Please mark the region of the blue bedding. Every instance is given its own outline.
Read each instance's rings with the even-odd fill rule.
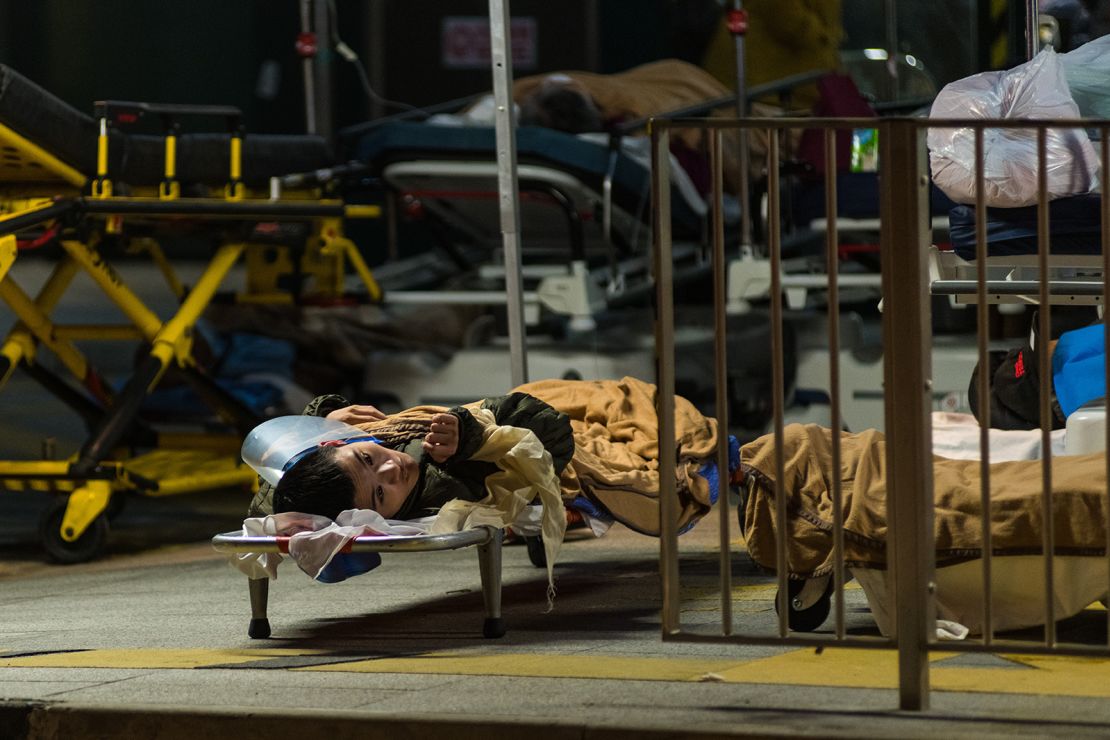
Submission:
[[[495,131],[492,127],[452,126],[405,122],[381,125],[361,137],[355,148],[355,158],[378,167],[397,161],[451,159],[456,160],[493,159],[495,155]],[[555,130],[537,127],[521,127],[516,130],[517,162],[549,166],[571,174],[598,193],[610,163],[610,148]],[[650,171],[622,153],[618,157],[613,176],[613,197],[616,204],[628,212],[650,214],[650,209],[640,207],[650,195]],[[699,234],[702,227],[702,219],[689,205],[676,189],[672,189],[672,215],[676,232]]]
[[[1101,196],[1097,194],[1085,194],[1049,201],[1050,254],[1096,255],[1101,253]],[[1036,255],[1038,247],[1038,210],[1036,205],[1018,208],[988,208],[986,235],[988,252],[991,257],[1002,256]],[[953,249],[962,259],[973,260],[976,255],[975,210],[974,205],[957,205],[949,211],[950,232]]]
[[[840,219],[878,219],[880,207],[880,190],[878,173],[873,172],[839,172],[836,177],[837,199],[837,214]],[[792,192],[793,201],[792,206],[796,223],[806,224],[816,219],[825,217],[825,187],[823,177],[815,179],[804,179]],[[955,204],[935,186],[930,187],[930,215],[945,215]]]

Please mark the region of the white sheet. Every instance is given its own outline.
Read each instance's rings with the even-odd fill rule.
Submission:
[[[1045,617],[1044,560],[1040,555],[996,556],[991,560],[992,622],[995,632],[1042,625]],[[978,559],[935,570],[938,639],[961,639],[967,634],[981,634],[984,626],[982,606],[982,561]],[[1074,615],[1107,593],[1107,560],[1102,557],[1057,556],[1053,558],[1054,589],[1052,597],[1057,620]],[[979,459],[980,432],[978,423],[971,414],[933,412],[933,452],[940,456],[957,459]],[[894,634],[890,572],[852,567],[851,572],[863,589],[879,629],[885,636]],[[1032,460],[1041,458],[1041,430],[1017,431],[990,429],[990,461]],[[1050,436],[1052,456],[1064,455],[1064,430],[1056,430]]]

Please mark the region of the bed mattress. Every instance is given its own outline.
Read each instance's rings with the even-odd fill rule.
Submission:
[[[1091,255],[1100,254],[1101,214],[1101,194],[1084,194],[1050,201],[1049,208],[1050,254]],[[993,257],[1036,255],[1038,247],[1038,220],[1037,205],[1017,208],[988,208],[986,231],[988,255]],[[976,232],[975,209],[974,205],[957,205],[949,211],[950,233],[953,250],[964,260],[976,259]]]

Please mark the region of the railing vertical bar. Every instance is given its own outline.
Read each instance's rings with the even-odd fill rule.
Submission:
[[[1045,574],[1044,592],[1045,600],[1045,623],[1044,638],[1046,646],[1054,647],[1056,643],[1053,558],[1054,552],[1054,529],[1052,499],[1052,461],[1051,440],[1052,412],[1051,337],[1049,278],[1049,222],[1046,157],[1047,128],[1042,125],[1037,130],[1038,213],[1039,333],[1034,350],[1038,360],[1042,462],[1042,543]]]
[[[980,434],[980,496],[982,515],[982,546],[983,644],[989,645],[993,642],[992,585],[992,558],[993,554],[991,520],[990,455],[990,407],[989,314],[986,289],[987,267],[985,183],[984,164],[984,131],[981,125],[975,127],[975,181],[977,304],[977,335],[978,386]]]
[[[826,265],[828,284],[828,315],[830,412],[831,438],[831,471],[841,470],[841,440],[838,431],[842,429],[840,387],[840,371],[839,274],[838,196],[836,175],[837,171],[836,140],[837,129],[827,128],[824,132],[825,162]],[[845,579],[843,494],[841,475],[832,475],[834,573],[835,610],[834,625],[836,637],[843,640],[846,634],[844,593]]]
[[[732,635],[732,591],[730,537],[729,476],[728,359],[727,355],[726,280],[727,263],[726,259],[723,218],[723,130],[713,129],[709,138],[712,181],[712,216],[713,224],[712,256],[714,312],[715,411],[717,420],[718,440],[716,457],[718,470],[719,560],[721,599],[721,628],[724,635]]]
[[[1110,243],[1110,198],[1104,196],[1101,201],[1101,242],[1103,290],[1102,303],[1103,312],[1104,346],[1110,348],[1110,324],[1105,311],[1110,304],[1110,292],[1107,288],[1107,279],[1110,274],[1110,251],[1107,247]],[[1100,129],[1100,191],[1104,194],[1110,193],[1110,135],[1110,126],[1102,125]],[[1107,485],[1103,522],[1106,529],[1106,550],[1108,579],[1110,576],[1110,453],[1105,458],[1106,469],[1105,478]],[[1110,452],[1110,423],[1105,427],[1104,449]],[[1110,361],[1104,366],[1106,387],[1110,390]],[[1110,609],[1107,609],[1107,643],[1110,647]],[[1108,581],[1108,594],[1110,594],[1110,581]]]
[[[775,517],[778,624],[780,637],[787,637],[790,605],[788,582],[788,555],[787,544],[788,530],[787,509],[783,482],[785,475],[783,418],[784,412],[784,384],[783,331],[781,269],[781,220],[779,162],[780,150],[779,129],[767,129],[768,146],[767,159],[768,183],[768,227],[771,280],[770,291],[771,305],[772,373],[775,453]]]
[[[654,253],[654,275],[656,291],[656,325],[657,413],[659,429],[659,463],[661,471],[673,471],[676,465],[674,403],[675,382],[674,349],[673,277],[670,187],[670,134],[665,122],[651,120],[650,125],[652,140],[652,178]],[[663,636],[680,632],[680,603],[677,543],[677,500],[676,481],[674,475],[660,475],[660,563],[663,605],[661,619]]]
[[[884,418],[887,437],[887,473],[888,563],[893,565],[900,708],[908,710],[925,710],[929,703],[928,647],[935,633],[935,613],[931,594],[934,559],[931,406],[930,304],[927,296],[926,265],[928,182],[923,165],[926,151],[917,122],[911,119],[887,119],[880,122],[881,250],[883,295],[884,393]]]

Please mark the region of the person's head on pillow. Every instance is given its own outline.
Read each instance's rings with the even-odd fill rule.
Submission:
[[[601,113],[591,97],[581,87],[567,76],[553,76],[546,79],[526,98],[520,102],[519,124],[526,126],[541,126],[573,134],[604,131],[604,122]]]
[[[345,509],[372,509],[386,518],[392,518],[399,512],[415,488],[419,477],[419,464],[409,454],[366,440],[350,442],[332,441],[321,443],[320,447],[302,458],[281,477],[273,493],[274,514],[294,511],[324,516],[334,520]]]

